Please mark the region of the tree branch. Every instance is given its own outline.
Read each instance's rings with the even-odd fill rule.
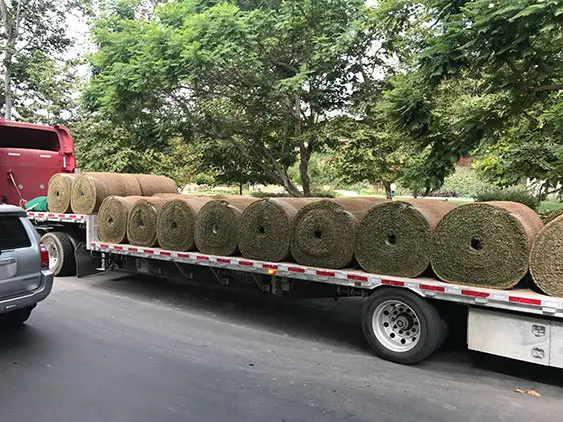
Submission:
[[[539,86],[533,89],[532,92],[536,93],[537,92],[552,91],[556,91],[563,90],[563,86],[562,82],[557,84],[548,84]]]

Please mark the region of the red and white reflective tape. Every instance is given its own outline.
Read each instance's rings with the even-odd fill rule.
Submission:
[[[91,242],[91,249],[109,253],[128,254],[147,258],[162,259],[209,266],[220,266],[243,271],[259,271],[283,276],[358,288],[373,289],[380,286],[407,288],[416,292],[426,297],[468,304],[473,304],[513,310],[524,312],[528,310],[537,314],[542,313],[563,317],[563,298],[554,298],[535,293],[531,291],[508,291],[451,284],[428,278],[417,279],[382,276],[366,273],[356,270],[330,270],[285,263],[275,263],[251,260],[237,257],[216,256],[202,254],[198,252],[179,252],[125,245],[115,245],[97,242]]]
[[[46,212],[33,212],[31,211],[26,213],[30,219],[41,221],[67,222],[77,223],[84,223],[86,219],[86,216],[81,214],[66,214]]]

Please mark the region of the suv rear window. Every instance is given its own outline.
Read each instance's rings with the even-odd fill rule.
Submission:
[[[0,250],[25,248],[31,246],[31,242],[25,229],[19,217],[15,216],[0,216]]]

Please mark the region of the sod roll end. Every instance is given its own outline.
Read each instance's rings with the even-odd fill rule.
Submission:
[[[361,220],[358,230],[356,241],[356,258],[363,270],[372,273],[408,277],[415,277],[421,275],[429,267],[433,232],[441,219],[447,212],[453,209],[455,205],[444,201],[428,200],[412,200],[410,201],[391,201],[377,204],[368,211]]]
[[[168,200],[161,208],[158,214],[157,225],[157,236],[159,245],[164,249],[179,251],[187,251],[195,249],[194,231],[195,229],[195,220],[202,206],[211,200],[210,198],[196,197],[191,197],[186,195],[173,197],[170,193],[163,196]]]
[[[547,224],[534,241],[530,257],[530,271],[535,284],[543,292],[551,296],[563,297],[563,259],[560,258],[563,256],[563,216],[559,216]]]
[[[290,257],[290,250],[291,230],[294,218],[299,209],[315,200],[311,198],[266,198],[250,204],[242,214],[239,237],[239,248],[242,255],[246,258],[276,262],[286,260]]]
[[[449,212],[438,225],[434,236],[431,261],[433,270],[439,278],[447,282],[504,289],[513,288],[528,272],[528,263],[532,242],[543,226],[539,217],[534,211],[522,204],[510,202],[487,202],[463,205]]]
[[[130,212],[127,227],[127,236],[130,243],[137,246],[143,246],[148,247],[157,246],[157,234],[156,230],[158,215],[161,208],[168,200],[163,198],[153,197],[146,197],[137,201]]]
[[[66,213],[71,211],[71,205],[72,187],[76,176],[73,174],[60,173],[52,176],[48,184],[48,207],[50,211],[57,213]]]
[[[126,197],[112,196],[108,196],[102,203],[98,215],[98,234],[101,241],[106,242],[119,244],[128,242],[127,235],[127,226],[129,215],[137,201],[144,198],[140,196],[130,196]]]
[[[221,199],[213,199],[203,206],[197,216],[194,235],[197,248],[201,253],[216,255],[232,255],[236,253],[238,249],[238,241],[239,229],[242,212],[252,203],[258,200],[255,198],[241,196],[237,198]]]
[[[374,205],[374,201],[359,199],[350,199],[345,198],[334,200],[323,200],[305,205],[296,215],[292,229],[291,246],[291,253],[296,262],[300,264],[328,268],[342,268],[352,264],[354,256],[355,239],[359,218],[370,208]]]

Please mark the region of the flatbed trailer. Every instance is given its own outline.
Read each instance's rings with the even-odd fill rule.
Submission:
[[[102,242],[97,237],[97,215],[60,214],[47,212],[28,212],[28,216],[35,224],[56,265],[64,261],[67,269],[73,264],[79,276],[101,271],[120,270],[144,273],[180,280],[195,280],[213,277],[222,284],[242,287],[256,286],[263,292],[281,296],[302,297],[346,297],[353,296],[365,298],[361,322],[366,339],[376,354],[382,358],[404,364],[414,364],[430,356],[444,341],[448,332],[448,310],[453,304],[467,308],[467,344],[469,349],[548,366],[563,368],[563,298],[550,297],[527,289],[502,290],[445,283],[432,278],[410,278],[371,274],[355,269],[341,269],[337,270],[299,265],[291,262],[270,262],[253,260],[235,256],[218,256],[192,252],[182,252]]]

